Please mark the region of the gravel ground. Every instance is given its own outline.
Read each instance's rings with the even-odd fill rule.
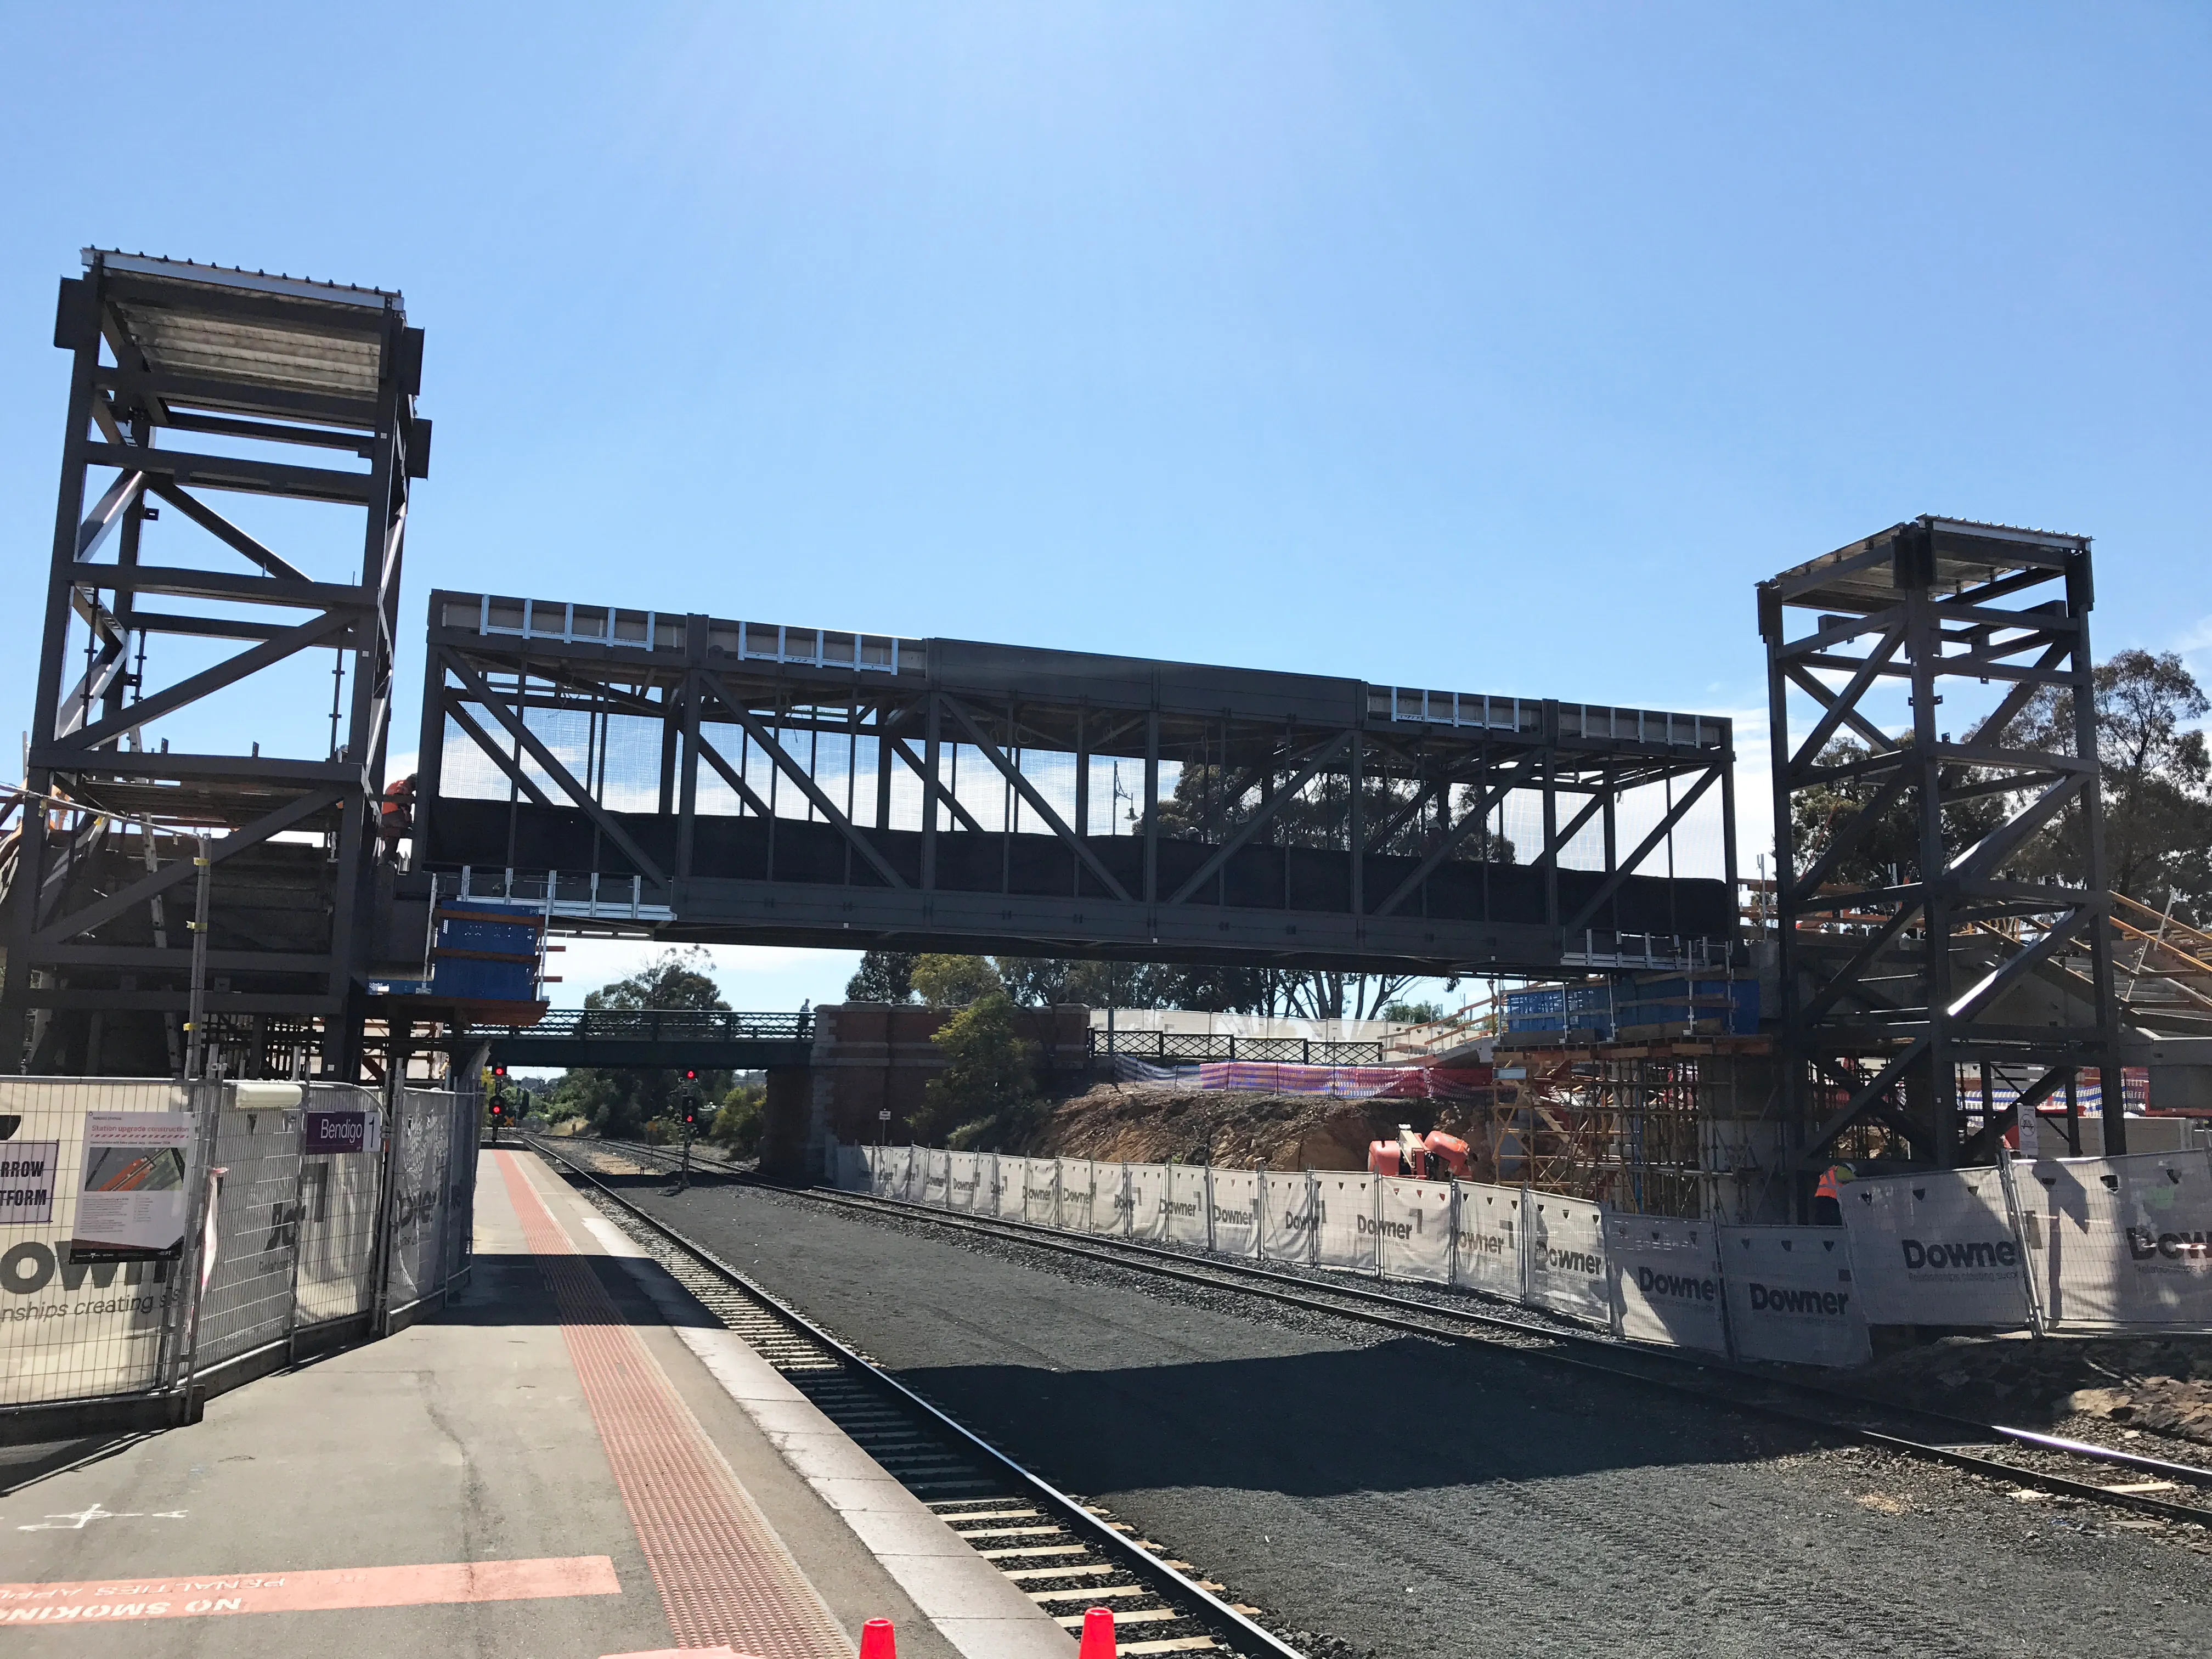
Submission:
[[[1430,1659],[1439,1652],[1507,1655],[1777,1656],[1833,1654],[2131,1656],[2200,1650],[2212,1640],[2212,1540],[2200,1530],[2043,1497],[1855,1446],[1822,1446],[1796,1431],[1483,1348],[1447,1346],[896,1218],[860,1216],[763,1189],[714,1185],[669,1199],[643,1179],[612,1181],[1061,1486],[1108,1506],[1331,1659]]]

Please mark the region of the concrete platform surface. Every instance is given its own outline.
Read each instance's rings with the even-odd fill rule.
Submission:
[[[201,1424],[141,1440],[102,1460],[46,1477],[0,1501],[0,1622],[15,1652],[95,1656],[465,1656],[471,1659],[584,1659],[723,1648],[769,1659],[849,1659],[866,1618],[891,1618],[902,1659],[1069,1659],[1073,1644],[1055,1626],[952,1534],[532,1155],[503,1151],[483,1155],[477,1194],[476,1261],[470,1284],[441,1314],[394,1335],[216,1397]]]

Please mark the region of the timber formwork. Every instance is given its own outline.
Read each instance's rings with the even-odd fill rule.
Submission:
[[[647,932],[669,939],[1442,973],[1719,963],[1735,951],[1731,726],[1723,718],[1365,684],[1358,681],[443,592],[430,599],[415,862],[469,891],[545,903],[556,927]],[[1704,878],[1677,865],[1675,837],[1701,805],[1708,814]]]
[[[1480,1177],[1602,1203],[1625,1212],[1729,1222],[1777,1220],[1771,1044],[1762,1037],[1497,1049],[1498,1069],[1490,1097],[1449,1117],[1448,1127],[1468,1140]]]
[[[1780,943],[1784,1109],[1802,1198],[1813,1172],[1871,1126],[1903,1144],[1923,1166],[1987,1161],[2019,1110],[2069,1090],[2084,1071],[2100,1072],[2106,1149],[2124,1151],[2088,621],[2094,587],[2087,538],[1923,516],[1839,549],[1759,585],[1760,628],[1767,647],[1778,878],[1773,918]],[[1960,1085],[1966,1074],[2033,1078],[2015,1107]],[[2031,995],[2069,962],[2069,1000],[2048,1018]]]
[[[426,472],[431,427],[415,412],[423,344],[396,293],[88,249],[82,276],[62,281],[53,341],[72,356],[26,783],[47,805],[25,813],[12,846],[4,989],[5,1028],[25,1040],[7,1055],[35,1071],[158,1071],[174,1067],[179,1024],[188,1006],[196,837],[209,837],[208,1034],[235,1072],[357,1077],[367,1024],[362,979],[378,948],[376,801],[383,783],[409,487]],[[224,496],[289,504],[246,513],[216,503]],[[271,728],[286,727],[288,753],[262,752]]]

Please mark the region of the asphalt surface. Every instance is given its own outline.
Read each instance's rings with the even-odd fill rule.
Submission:
[[[761,1188],[714,1185],[666,1198],[654,1177],[611,1181],[1057,1484],[1109,1507],[1322,1655],[1419,1659],[1452,1655],[1827,1656],[2152,1655],[2212,1646],[2212,1538],[2201,1530],[2046,1498],[2026,1501],[1976,1476],[1845,1445],[1822,1445],[1793,1430],[1492,1351],[1423,1340],[899,1219],[864,1216]]]

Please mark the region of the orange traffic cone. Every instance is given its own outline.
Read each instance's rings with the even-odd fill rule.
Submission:
[[[888,1620],[877,1619],[865,1621],[859,1652],[859,1659],[895,1659],[895,1640],[892,1623]]]
[[[1085,1613],[1078,1659],[1115,1659],[1116,1647],[1114,1615],[1110,1608],[1095,1607]]]

